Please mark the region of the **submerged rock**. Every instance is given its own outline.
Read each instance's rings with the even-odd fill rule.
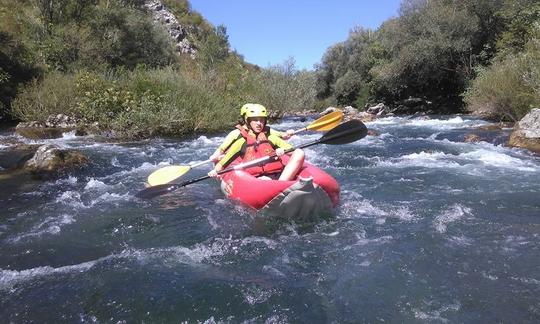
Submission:
[[[540,155],[540,108],[533,109],[515,125],[514,129],[509,138],[508,145],[512,147],[518,147],[527,149],[532,151]]]
[[[13,146],[8,149],[0,151],[0,168],[7,170],[13,169],[20,168],[24,166],[25,162],[32,158],[40,145],[22,144],[18,144]]]
[[[46,127],[20,127],[18,126],[15,131],[17,134],[30,139],[51,139],[60,138],[63,136],[63,132],[70,130],[60,128]]]
[[[85,155],[77,151],[61,149],[55,145],[42,145],[37,150],[33,157],[25,163],[25,169],[36,174],[53,174],[79,168],[88,164],[89,160]]]
[[[483,140],[479,135],[470,133],[471,134],[467,134],[464,139],[464,142],[471,143],[479,142]]]

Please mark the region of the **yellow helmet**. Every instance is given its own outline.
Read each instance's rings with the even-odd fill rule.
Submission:
[[[243,115],[245,119],[253,117],[263,117],[267,118],[268,116],[266,108],[263,105],[259,104],[255,104],[249,103],[242,106],[241,111],[242,117]]]

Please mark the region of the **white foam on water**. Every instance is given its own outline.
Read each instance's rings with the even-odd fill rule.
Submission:
[[[397,157],[384,160],[379,157],[369,159],[375,163],[374,167],[406,168],[411,167],[430,168],[435,169],[439,168],[458,169],[465,173],[472,175],[480,176],[485,175],[485,166],[508,170],[516,170],[526,172],[536,172],[540,171],[540,164],[533,161],[514,156],[512,151],[506,148],[497,147],[487,143],[482,144],[476,143],[472,145],[468,143],[457,143],[465,149],[469,149],[473,148],[475,150],[454,154],[450,154],[439,151],[424,151],[412,153]]]
[[[79,192],[75,191],[68,190],[68,191],[63,192],[57,197],[55,201],[56,203],[76,208],[82,208],[80,209],[92,207],[91,206],[87,206],[83,203],[81,199],[81,195]]]
[[[494,150],[483,149],[479,149],[471,152],[462,153],[458,156],[467,160],[478,161],[482,162],[485,165],[492,166],[500,168],[508,169],[517,170],[525,172],[536,172],[540,170],[540,165],[535,163],[531,161],[523,160],[519,158],[511,156],[506,152],[502,152]]]
[[[435,168],[453,168],[460,167],[460,164],[454,161],[449,160],[450,157],[454,158],[454,156],[448,155],[442,152],[430,152],[420,151],[422,152],[409,154],[396,158],[392,158],[388,160],[381,160],[377,161],[376,166],[379,167],[394,167],[401,168],[412,167]]]
[[[111,159],[111,165],[115,167],[123,167],[125,166],[121,164],[116,156]]]
[[[369,135],[360,140],[353,143],[351,145],[366,147],[372,148],[375,147],[381,148],[386,147],[386,146],[390,140],[394,137],[392,134],[388,133],[383,133],[377,136],[373,136]]]
[[[348,218],[369,218],[385,216],[389,214],[382,209],[378,207],[374,206],[370,200],[361,198],[355,197],[354,193],[349,197],[345,198],[349,192],[343,191],[342,196],[341,214],[343,214]]]
[[[358,237],[358,238],[357,242],[353,245],[359,246],[363,246],[375,244],[386,244],[392,241],[394,237],[390,235],[386,235],[384,236],[372,238]]]
[[[72,131],[62,133],[62,139],[65,140],[71,140],[76,139],[80,136],[76,136],[76,130],[72,130]]]
[[[264,265],[262,269],[264,273],[265,273],[269,274],[274,277],[279,277],[286,278],[287,276],[283,272],[279,270],[274,267],[268,265]]]
[[[219,258],[228,255],[236,255],[245,250],[245,246],[261,244],[268,248],[273,249],[276,247],[277,243],[271,239],[259,237],[250,237],[242,239],[222,238],[213,239],[211,242],[199,243],[190,248],[186,247],[174,247],[166,249],[168,256],[163,255],[163,253],[160,253],[160,258],[166,258],[170,262],[196,263],[211,262],[215,261],[219,263]]]
[[[197,148],[203,146],[203,147],[206,146],[214,145],[215,143],[214,141],[203,135],[194,140],[188,145],[193,148]]]
[[[438,233],[445,233],[449,224],[453,223],[462,219],[467,216],[471,216],[472,214],[470,208],[463,206],[459,204],[453,204],[450,208],[439,215],[434,219],[433,224]]]
[[[41,223],[35,226],[31,229],[29,233],[22,234],[12,239],[7,240],[12,243],[16,243],[23,240],[31,238],[40,237],[47,234],[51,235],[55,235],[60,233],[63,226],[74,223],[75,219],[72,215],[66,214],[60,214],[62,215],[52,217],[48,217]]]
[[[457,312],[461,309],[461,305],[458,301],[454,302],[454,303],[442,306],[437,309],[431,310],[422,310],[417,308],[413,308],[412,311],[414,312],[415,318],[425,321],[432,322],[441,322],[446,323],[450,321],[442,316],[448,312]],[[431,307],[432,302],[425,302],[427,308]]]
[[[249,305],[253,305],[263,303],[267,301],[271,297],[277,294],[279,295],[279,291],[274,288],[268,289],[264,289],[258,286],[249,286],[242,289],[242,293],[245,300]]]
[[[109,187],[110,187],[103,182],[95,179],[93,178],[91,178],[87,183],[84,188],[85,191],[95,189],[105,189]]]
[[[400,124],[404,119],[405,118],[397,117],[386,117],[382,118],[379,118],[369,122],[364,123],[367,125],[389,125]]]
[[[503,243],[503,249],[504,251],[513,253],[514,252],[521,247],[527,246],[531,243],[526,237],[522,236],[508,235],[505,239]]]
[[[384,225],[387,219],[397,219],[403,222],[413,222],[417,221],[419,216],[410,209],[407,202],[400,206],[392,205],[379,206],[372,201],[362,198],[360,194],[344,190],[342,193],[342,204],[340,208],[339,218],[349,218],[356,219],[360,218],[375,219],[375,223],[378,225]]]
[[[474,240],[470,238],[468,238],[464,236],[452,236],[448,238],[449,241],[454,244],[460,246],[470,246],[474,245]]]
[[[531,278],[520,278],[513,276],[509,278],[510,279],[521,282],[521,283],[537,285],[538,286],[540,286],[540,281],[539,279]]]
[[[78,273],[87,271],[97,264],[100,260],[95,260],[79,264],[64,266],[56,268],[48,266],[38,267],[30,269],[18,271],[0,269],[0,290],[10,290],[14,285],[29,281],[31,281],[42,277],[60,274]]]
[[[408,222],[416,220],[419,216],[413,212],[406,206],[400,206],[394,210],[390,210],[389,217],[397,218],[397,219]]]
[[[305,155],[305,160],[309,163],[318,167],[321,168],[333,167],[335,163],[335,160],[334,160],[329,156],[322,154],[319,153],[311,149],[304,149]]]
[[[91,201],[91,205],[89,206],[94,206],[95,204],[102,203],[114,203],[124,201],[129,201],[134,199],[134,197],[132,194],[128,193],[121,194],[105,192],[101,195],[95,199]]]
[[[446,130],[455,129],[476,127],[488,124],[488,122],[481,120],[474,120],[464,119],[460,116],[447,119],[430,118],[428,117],[421,116],[412,118],[402,117],[387,117],[379,119],[366,123],[368,125],[378,126],[379,125],[383,126],[387,125],[391,126],[393,125],[403,127],[428,128],[438,130]]]
[[[490,280],[495,281],[499,279],[498,276],[490,274],[485,271],[483,271],[481,272],[482,276],[483,277]]]

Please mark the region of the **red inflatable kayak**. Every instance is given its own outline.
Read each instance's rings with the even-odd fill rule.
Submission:
[[[297,220],[313,217],[322,213],[331,214],[339,201],[339,185],[333,177],[315,166],[305,162],[296,180],[292,181],[266,180],[262,178],[257,178],[242,170],[237,170],[223,174],[221,178],[221,189],[228,198],[237,200],[250,207],[263,212],[264,216],[271,216],[286,217]],[[284,157],[285,164],[288,158]]]

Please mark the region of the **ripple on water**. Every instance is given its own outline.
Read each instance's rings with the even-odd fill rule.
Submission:
[[[473,216],[470,208],[463,206],[459,204],[454,204],[448,209],[442,212],[443,213],[436,216],[433,222],[433,224],[437,232],[441,233],[445,233],[449,224],[456,222],[468,216]]]

